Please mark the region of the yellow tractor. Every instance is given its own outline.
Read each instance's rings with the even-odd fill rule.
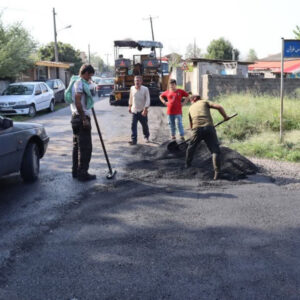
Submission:
[[[110,96],[110,105],[128,105],[130,87],[134,85],[134,76],[139,75],[143,77],[143,85],[149,88],[151,103],[151,105],[156,105],[160,104],[159,96],[162,91],[166,90],[169,77],[168,66],[166,61],[162,61],[161,55],[161,51],[163,47],[162,43],[154,41],[142,41],[122,40],[114,41],[115,69],[115,80],[114,89]],[[128,54],[128,50],[136,50],[141,51],[144,49],[148,49],[149,54],[133,54],[132,57],[124,57],[124,53]],[[157,55],[157,49],[159,49],[159,55]]]

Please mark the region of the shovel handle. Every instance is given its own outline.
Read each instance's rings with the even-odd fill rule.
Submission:
[[[214,127],[216,127],[229,120],[233,118],[239,114],[236,113],[234,114],[227,119],[228,120],[223,120],[217,123]]]

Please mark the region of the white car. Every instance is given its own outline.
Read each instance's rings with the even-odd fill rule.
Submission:
[[[9,85],[4,91],[0,97],[0,114],[7,115],[29,115],[30,117],[34,117],[37,111],[47,109],[51,112],[54,111],[55,102],[54,97],[54,93],[52,89],[43,82],[17,82]]]

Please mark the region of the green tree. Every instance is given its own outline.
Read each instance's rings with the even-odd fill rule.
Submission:
[[[297,24],[296,29],[293,30],[293,32],[295,35],[295,39],[300,39],[300,28]]]
[[[59,61],[64,62],[72,63],[75,65],[70,68],[71,73],[74,74],[78,74],[80,68],[82,64],[82,61],[80,55],[80,51],[75,49],[72,45],[63,43],[62,42],[58,42],[58,53]],[[54,42],[51,42],[46,45],[38,49],[38,55],[41,60],[55,61],[54,44]]]
[[[34,66],[34,52],[36,49],[36,42],[32,38],[27,30],[20,23],[16,23],[10,26],[4,27],[0,17],[0,78],[5,79],[9,79],[13,80],[17,78],[21,73]]]
[[[169,68],[174,68],[178,66],[179,66],[180,62],[181,62],[182,56],[176,53],[171,53],[168,58]]]
[[[104,67],[104,62],[102,58],[98,55],[96,53],[92,53],[90,57],[90,61],[93,67],[96,69],[100,72],[102,72]]]
[[[235,60],[238,60],[240,54],[238,50],[233,48],[232,44],[228,41],[221,37],[217,40],[215,40],[211,41],[211,42],[207,48],[207,53],[205,57],[211,59],[217,59],[230,60],[233,58],[232,51],[233,49],[235,52]]]
[[[186,57],[186,59],[191,58],[198,58],[202,57],[201,50],[196,44],[189,43],[186,49],[185,59]]]
[[[250,49],[248,54],[247,57],[247,61],[252,62],[257,61],[258,59],[257,55],[254,49]]]

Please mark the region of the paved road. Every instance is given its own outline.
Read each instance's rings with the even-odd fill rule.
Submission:
[[[40,180],[32,185],[24,185],[17,175],[0,180],[0,299],[79,299],[300,299],[300,242],[299,217],[300,213],[299,190],[289,190],[264,176],[255,176],[247,180],[215,186],[208,182],[206,188],[191,179],[156,183],[131,179],[124,171],[126,163],[136,158],[134,152],[126,144],[129,134],[130,117],[125,107],[109,107],[107,97],[96,104],[96,109],[112,163],[119,171],[117,179],[109,182],[105,179],[105,161],[95,133],[94,138],[94,153],[91,164],[93,172],[98,173],[98,181],[86,184],[79,183],[71,178],[71,135],[68,109],[44,116],[34,121],[45,124],[51,139],[47,155],[42,161]],[[156,140],[165,129],[161,108],[152,108],[150,113],[151,133]]]

